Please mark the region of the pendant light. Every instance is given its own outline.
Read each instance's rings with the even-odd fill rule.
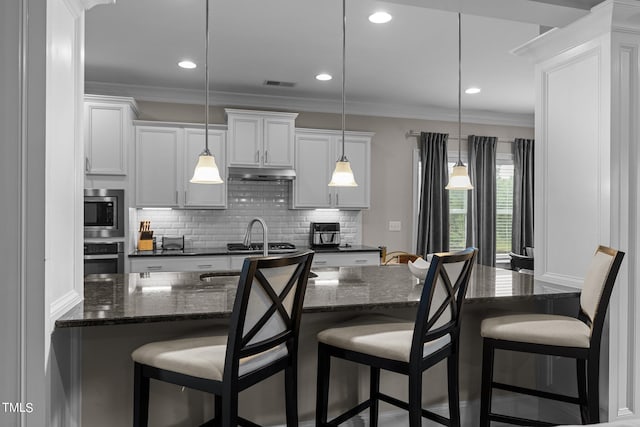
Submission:
[[[473,189],[466,167],[461,160],[461,147],[462,143],[461,120],[461,37],[461,14],[458,12],[458,160],[453,169],[449,182],[445,188],[448,190],[468,190]]]
[[[206,7],[205,18],[205,31],[206,35],[205,44],[205,129],[205,148],[199,156],[197,164],[195,168],[193,176],[189,182],[199,184],[221,184],[223,181],[220,176],[219,170],[216,164],[215,158],[210,152],[208,143],[209,107],[209,74],[208,70],[209,42],[209,0],[205,0]]]
[[[342,33],[343,37],[342,54],[342,154],[339,160],[336,161],[336,166],[330,182],[327,186],[348,187],[357,187],[358,185],[355,180],[353,173],[351,169],[350,163],[345,154],[345,80],[346,46],[346,17],[345,0],[342,0],[342,7],[343,24]]]

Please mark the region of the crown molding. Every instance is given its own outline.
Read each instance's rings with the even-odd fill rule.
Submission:
[[[341,113],[341,103],[336,99],[311,98],[278,96],[212,91],[210,95],[210,105],[226,107],[239,107],[273,109],[325,113]],[[109,83],[88,81],[85,84],[85,93],[89,94],[131,97],[138,101],[190,104],[205,104],[203,91],[199,90]],[[457,109],[450,109],[417,105],[346,101],[346,108],[349,115],[358,115],[440,121],[457,121]],[[462,116],[463,122],[482,124],[529,127],[534,127],[534,115],[502,112],[475,110],[464,110]]]

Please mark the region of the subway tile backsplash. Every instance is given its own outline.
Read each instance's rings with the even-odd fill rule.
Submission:
[[[185,247],[192,248],[222,247],[231,242],[241,242],[249,221],[257,216],[262,218],[267,222],[269,242],[289,242],[299,246],[308,246],[310,222],[341,222],[341,244],[362,244],[362,211],[337,211],[295,210],[289,209],[290,201],[289,183],[283,182],[265,182],[231,181],[228,184],[228,210],[208,210],[186,209],[160,210],[138,209],[131,212],[137,218],[132,218],[134,225],[144,220],[151,220],[151,226],[159,245],[162,236],[185,236]],[[262,231],[259,223],[253,226],[252,241],[262,242]]]

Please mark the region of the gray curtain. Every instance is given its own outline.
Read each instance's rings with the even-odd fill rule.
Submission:
[[[490,137],[469,135],[468,140],[469,152],[469,163],[468,167],[470,179],[474,189],[468,192],[467,221],[467,246],[475,246],[478,250],[478,263],[490,266],[495,266],[496,246],[496,155],[497,137]]]
[[[419,207],[417,253],[425,257],[428,253],[449,251],[449,200],[445,188],[448,182],[447,144],[448,134],[422,132],[418,142],[422,167],[421,188]]]
[[[533,247],[534,243],[534,210],[533,201],[534,195],[534,140],[517,138],[513,143],[514,165],[513,213],[512,234],[512,251],[515,253],[525,255],[524,247]]]

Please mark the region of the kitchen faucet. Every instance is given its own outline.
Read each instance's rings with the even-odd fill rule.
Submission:
[[[248,225],[244,238],[243,242],[244,246],[249,247],[251,246],[251,231],[254,223],[258,222],[261,224],[263,232],[263,255],[268,257],[268,229],[265,221],[261,217],[256,217],[251,220]]]

